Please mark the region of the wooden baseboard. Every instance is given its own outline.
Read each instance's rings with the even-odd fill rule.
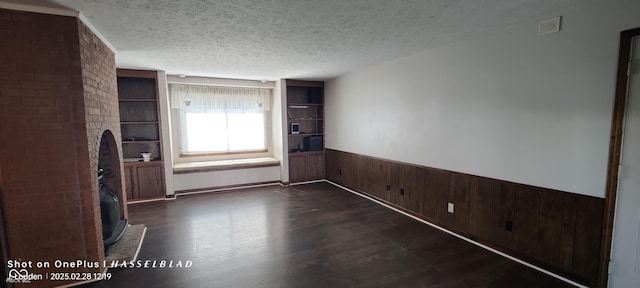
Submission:
[[[316,180],[305,181],[299,182],[290,182],[289,185],[290,186],[302,185],[316,183],[321,182],[325,182],[325,179],[318,179]]]
[[[149,198],[137,200],[127,200],[127,205],[131,204],[135,204],[153,202],[169,200],[174,200],[171,198],[162,197],[158,197],[156,198]]]

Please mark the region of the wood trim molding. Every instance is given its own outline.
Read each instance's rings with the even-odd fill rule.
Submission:
[[[600,268],[598,272],[598,276],[597,287],[607,287],[612,240],[618,184],[618,177],[623,137],[623,125],[626,106],[627,91],[628,85],[627,64],[630,59],[632,38],[640,36],[640,28],[637,28],[621,32],[619,49],[613,117],[611,129],[611,133],[605,199],[604,218],[602,235],[603,239],[601,248],[600,263]]]
[[[154,161],[149,161],[125,162],[123,163],[124,167],[146,167],[159,166],[163,165],[163,161],[161,160],[152,160]]]
[[[132,200],[128,200],[127,205],[132,205],[144,203],[155,202],[161,201],[174,200],[163,197],[154,197],[152,198],[144,198]]]
[[[307,87],[318,87],[323,88],[324,86],[324,81],[311,81],[295,80],[287,79],[286,82],[286,86]]]
[[[157,71],[144,70],[122,69],[117,69],[117,77],[122,77],[143,78],[148,78],[157,79]],[[158,97],[158,93],[156,88],[156,98]]]

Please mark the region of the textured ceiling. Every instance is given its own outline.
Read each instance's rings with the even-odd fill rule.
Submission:
[[[118,67],[129,68],[160,69],[172,74],[248,79],[265,79],[272,80],[281,78],[326,79],[438,46],[495,28],[561,9],[578,2],[578,0],[228,0],[173,0],[28,0],[51,6],[61,6],[80,11],[115,48]]]

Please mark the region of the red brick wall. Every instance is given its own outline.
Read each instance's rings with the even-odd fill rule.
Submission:
[[[0,128],[0,190],[5,207],[10,259],[52,262],[56,260],[79,260],[100,261],[104,258],[96,176],[100,138],[104,130],[109,129],[118,141],[120,136],[114,54],[77,18],[15,11],[0,9]],[[52,287],[62,283],[36,281],[27,287]],[[47,270],[29,269],[30,273],[58,272],[64,270],[53,268]],[[116,140],[118,154],[123,151]],[[120,179],[119,192],[124,190]],[[69,269],[74,272],[82,272],[82,269]]]
[[[110,130],[116,139],[117,154],[122,156],[121,138],[115,62],[114,53],[86,26],[78,20],[80,39],[80,53],[82,64],[82,70],[84,93],[85,127],[89,150],[89,170],[94,172],[98,169],[99,149],[104,130]],[[85,208],[94,210],[82,210],[85,217],[85,229],[92,229],[92,236],[90,241],[97,243],[102,251],[102,231],[101,227],[97,179],[93,177],[88,177],[91,181],[89,188],[94,189],[95,193],[85,194],[83,201]],[[116,177],[121,184],[113,187],[120,195],[120,199],[127,199],[124,195],[124,181],[122,177]],[[114,174],[121,175],[122,167],[122,162],[118,161]],[[88,255],[96,254],[93,245],[86,250]],[[91,223],[98,223],[99,229],[90,226]],[[123,205],[123,211],[127,216],[126,205]],[[103,251],[98,254],[103,255]]]

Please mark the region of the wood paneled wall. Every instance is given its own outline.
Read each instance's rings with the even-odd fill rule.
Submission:
[[[460,173],[393,161],[335,150],[326,149],[326,178],[333,182],[384,201],[435,224],[519,258],[550,270],[578,282],[590,285],[596,283],[603,219],[604,199]],[[454,214],[447,211],[448,203],[454,203]]]

